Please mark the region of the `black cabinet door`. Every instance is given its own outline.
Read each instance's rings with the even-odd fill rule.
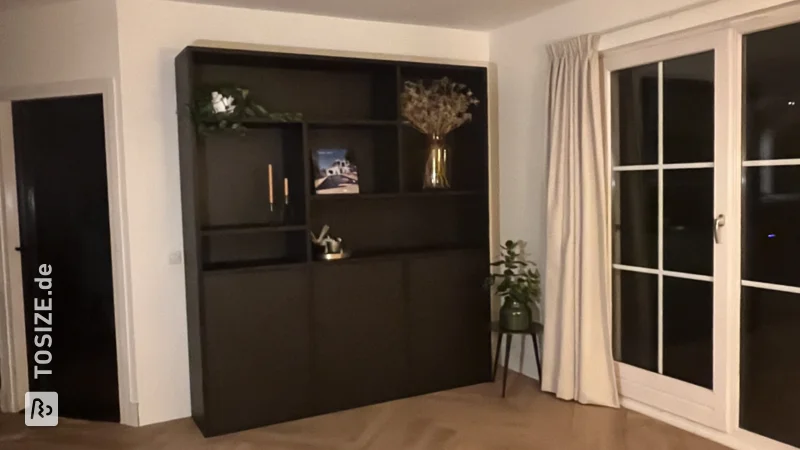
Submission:
[[[284,421],[310,415],[309,393],[310,383],[310,356],[309,273],[307,269],[208,274],[204,281],[204,323],[202,327],[205,340],[205,391],[206,399],[205,434],[210,435],[251,428]]]
[[[422,256],[410,259],[408,269],[410,313],[410,363],[413,394],[420,394],[489,381],[490,371],[490,296],[482,287],[483,280],[488,272],[488,254],[482,251],[462,251],[430,256]]]
[[[315,349],[314,374],[318,412],[327,412],[357,407],[402,397],[408,394],[408,382],[406,342],[406,307],[403,294],[403,276],[402,263],[398,261],[376,262],[366,261],[327,264],[314,266],[314,345]]]

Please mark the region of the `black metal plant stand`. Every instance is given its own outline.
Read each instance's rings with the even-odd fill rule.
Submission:
[[[519,331],[504,330],[500,327],[498,322],[492,322],[492,331],[498,333],[492,379],[494,381],[496,377],[500,355],[501,344],[504,336],[506,334],[505,361],[503,379],[502,397],[505,397],[506,393],[507,376],[512,338],[515,335],[522,335],[524,340],[524,335],[530,335],[532,339],[536,361],[538,374],[541,382],[541,365],[539,353],[538,334],[543,332],[543,325],[538,323],[532,322],[529,330]]]

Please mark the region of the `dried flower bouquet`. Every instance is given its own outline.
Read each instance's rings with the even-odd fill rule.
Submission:
[[[409,81],[405,82],[404,91],[402,98],[402,114],[414,128],[425,134],[443,136],[471,120],[472,114],[468,112],[470,106],[480,103],[466,85],[454,82],[446,77],[432,81],[428,86],[422,81],[413,82]]]

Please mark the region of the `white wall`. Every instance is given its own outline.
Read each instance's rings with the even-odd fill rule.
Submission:
[[[623,45],[725,19],[787,2],[783,0],[574,0],[521,21],[490,32],[490,59],[498,68],[498,107],[500,162],[500,231],[502,239],[523,239],[529,241],[529,249],[535,261],[544,262],[547,238],[545,229],[546,207],[546,100],[548,69],[546,44],[587,33],[605,33],[600,42],[601,49]],[[523,373],[535,377],[536,367],[528,344],[524,359]],[[519,370],[518,358],[510,367]]]
[[[101,0],[75,0],[68,2],[0,11],[0,86],[6,87],[58,82],[81,79],[117,77],[119,68],[119,59],[117,41],[116,7],[113,1]]]
[[[6,94],[12,93],[21,97],[46,95],[57,96],[68,93],[100,91],[119,82],[119,56],[117,35],[116,6],[112,0],[65,0],[60,2],[19,2],[15,8],[0,10],[0,88]],[[135,399],[135,386],[130,386],[128,373],[120,373],[120,394],[130,399]],[[116,117],[116,107],[119,103],[118,93],[108,89],[112,97],[106,105],[110,106],[107,117]],[[135,423],[134,412],[123,402],[121,406],[122,419],[129,423]],[[125,335],[122,339],[125,350],[117,351],[123,362],[130,348],[130,343]],[[17,281],[13,278],[19,265],[18,260],[9,264],[13,283]],[[10,303],[15,301],[15,295],[6,292],[5,300]],[[113,198],[110,204],[112,215],[119,204]],[[115,139],[118,133],[112,129],[107,135],[107,139]],[[7,224],[12,232],[16,232],[16,225]],[[118,217],[111,217],[112,228]],[[17,334],[13,337],[24,341],[24,337]],[[107,119],[107,126],[115,121]],[[114,185],[109,182],[109,187],[114,191]],[[117,311],[123,318],[126,313]],[[124,266],[117,274],[124,273]],[[116,161],[112,156],[109,163]],[[16,207],[10,210],[16,214]],[[10,127],[10,114],[7,119]],[[9,409],[16,406],[8,404]]]
[[[117,0],[120,45],[123,136],[126,162],[129,227],[132,271],[132,286],[140,423],[145,424],[188,416],[190,409],[184,274],[182,266],[168,265],[168,253],[182,248],[175,85],[174,58],[182,49],[199,39],[354,52],[372,52],[390,55],[487,61],[489,52],[487,33],[331,18],[150,0]]]

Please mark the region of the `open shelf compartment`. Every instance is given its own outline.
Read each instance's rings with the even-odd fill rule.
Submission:
[[[484,246],[488,233],[487,200],[485,196],[466,195],[462,196],[406,196],[366,199],[356,202],[314,202],[311,217],[312,231],[316,232],[326,224],[330,226],[332,235],[343,238],[344,246],[355,254],[363,255],[445,248],[474,248]]]
[[[451,189],[458,191],[484,190],[488,182],[488,130],[486,125],[488,121],[486,104],[479,104],[469,109],[473,119],[447,135],[446,139]],[[423,81],[427,83],[446,77],[455,82],[466,85],[480,101],[485,103],[487,96],[487,82],[485,68],[443,65],[407,64],[401,67],[400,72],[401,85],[407,81]],[[423,192],[424,173],[428,150],[427,136],[405,123],[401,129],[402,184],[407,192]]]
[[[336,195],[340,191],[335,188],[336,176],[330,176],[317,169],[318,152],[328,150],[346,150],[347,159],[357,168],[359,193],[366,194],[399,193],[398,146],[397,126],[370,127],[309,127],[308,136],[309,147],[312,160],[311,191],[314,196]],[[329,185],[333,188],[328,190],[329,194],[320,194],[320,187]]]
[[[244,234],[220,234],[204,236],[203,241],[204,252],[203,259],[203,271],[215,271],[289,264],[299,264],[307,262],[307,250],[308,234],[304,229],[299,231],[250,233]]]
[[[344,60],[320,56],[299,58],[295,55],[276,53],[255,55],[249,52],[216,52],[211,49],[195,53],[197,85],[228,85],[233,79],[240,85],[249,88],[253,97],[270,112],[287,113],[302,113],[305,120],[397,120],[397,97],[395,93],[397,81],[397,67],[387,62],[352,59]]]
[[[200,200],[201,228],[210,230],[243,227],[253,224],[276,227],[305,224],[306,201],[302,126],[298,124],[283,124],[282,126],[253,129],[248,129],[243,136],[233,132],[212,134],[202,138],[199,145]],[[269,169],[272,165],[272,203],[270,203]],[[288,198],[285,194],[284,178],[288,179]]]

